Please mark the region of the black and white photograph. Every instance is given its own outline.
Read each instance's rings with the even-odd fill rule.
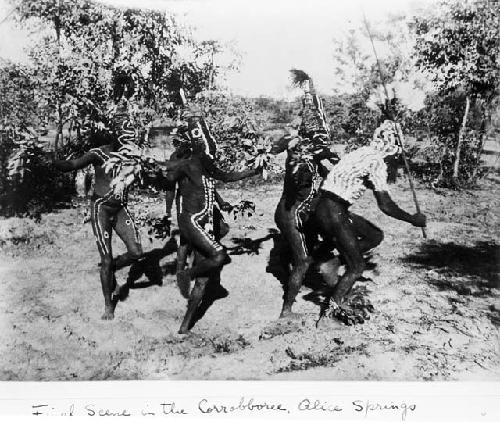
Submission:
[[[500,68],[499,3],[494,0],[252,0],[0,0],[0,379],[3,391],[16,381],[296,381],[463,383],[500,382]]]

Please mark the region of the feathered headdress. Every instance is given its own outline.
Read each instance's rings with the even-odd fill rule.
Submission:
[[[304,88],[306,84],[306,82],[309,82],[307,83],[309,89],[311,84],[312,86],[312,80],[310,76],[305,72],[303,70],[295,69],[291,69],[290,72],[291,74],[292,86],[300,88]]]
[[[307,73],[302,70],[296,69],[290,69],[292,86],[302,88],[304,91],[302,117],[302,121],[299,130],[299,135],[303,138],[308,138],[314,141],[320,140],[322,142],[328,141],[330,136],[329,130],[321,99],[316,93],[312,79]]]
[[[182,117],[187,120],[187,125],[182,125],[178,129],[177,143],[179,147],[185,141],[189,141],[191,149],[197,149],[201,148],[207,156],[214,160],[217,147],[217,143],[215,139],[212,135],[207,124],[204,119],[202,109],[195,104],[189,104],[184,90],[183,77],[181,73],[177,72],[173,72],[167,80],[166,85],[172,93],[172,99],[175,104],[183,108]]]

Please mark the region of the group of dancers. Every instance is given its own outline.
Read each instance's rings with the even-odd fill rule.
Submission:
[[[365,253],[374,248],[383,240],[383,231],[364,218],[349,211],[349,207],[369,188],[373,191],[379,209],[387,215],[419,227],[426,227],[426,218],[422,213],[410,214],[398,207],[388,193],[386,159],[400,153],[395,124],[389,120],[382,121],[369,144],[340,157],[332,151],[332,141],[321,101],[310,78],[303,86],[302,119],[297,136],[286,135],[272,144],[271,154],[287,153],[283,191],[275,212],[275,221],[288,248],[290,260],[281,263],[287,275],[281,317],[286,318],[294,316],[292,308],[311,263],[322,261],[321,274],[324,284],[322,292],[328,315],[347,324],[363,322],[366,317],[366,309],[350,304],[348,300],[350,291],[365,269]],[[188,299],[187,310],[179,330],[179,334],[187,334],[196,321],[196,314],[209,292],[211,300],[226,297],[228,293],[220,283],[221,269],[231,261],[228,253],[221,241],[229,229],[220,212],[231,208],[215,190],[215,180],[231,182],[261,174],[262,166],[239,172],[226,172],[217,167],[215,159],[217,144],[201,113],[193,110],[184,115],[187,124],[178,131],[177,148],[168,161],[156,162],[156,171],[145,179],[166,190],[166,224],[169,225],[174,201],[177,209],[177,222],[180,238],[177,254],[177,281],[182,295]],[[115,272],[145,258],[134,219],[127,208],[127,187],[120,192],[112,188],[113,173],[104,171],[111,152],[117,151],[133,139],[130,120],[124,112],[121,118],[115,118],[115,130],[110,142],[91,149],[81,157],[71,160],[54,160],[53,165],[63,171],[73,171],[93,165],[95,170],[95,185],[91,203],[91,222],[101,260],[100,276],[105,305],[103,319],[112,319],[119,298],[120,285],[116,282]],[[132,78],[115,81],[115,102],[125,104],[133,99],[134,87]],[[113,258],[111,242],[113,229],[125,244],[127,252]],[[346,266],[343,275],[338,276],[340,265]],[[187,257],[191,254],[195,257],[189,266]]]

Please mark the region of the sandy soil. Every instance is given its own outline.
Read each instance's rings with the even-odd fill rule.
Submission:
[[[178,291],[171,272],[175,254],[166,255],[160,262],[164,272],[163,285],[150,285],[145,277],[140,278],[126,301],[118,304],[115,321],[100,321],[103,303],[98,276],[97,252],[89,224],[82,224],[84,207],[64,210],[45,216],[39,225],[27,220],[13,219],[0,221],[0,380],[184,379],[434,380],[500,380],[500,305],[498,225],[499,184],[490,180],[479,190],[471,192],[441,192],[419,189],[419,196],[429,219],[429,240],[423,239],[419,230],[368,208],[376,203],[369,192],[353,209],[385,229],[386,238],[373,255],[378,267],[367,274],[373,280],[358,283],[367,293],[375,308],[371,320],[363,325],[348,327],[326,319],[315,328],[319,308],[302,297],[310,290],[304,287],[294,308],[304,317],[293,321],[278,321],[282,292],[281,284],[265,270],[272,245],[273,213],[280,194],[280,185],[264,185],[252,190],[242,190],[232,187],[221,189],[221,194],[233,203],[246,199],[257,203],[257,215],[231,222],[231,231],[224,243],[232,248],[232,262],[222,272],[222,284],[231,292],[227,299],[216,301],[186,339],[175,335],[187,304]],[[412,210],[411,195],[402,183],[392,188],[394,198],[406,209]],[[150,242],[144,232],[143,243],[147,250],[161,246],[158,240]],[[128,273],[121,271],[118,278],[123,283]],[[159,213],[162,203],[153,206]],[[117,241],[115,251],[123,250]]]

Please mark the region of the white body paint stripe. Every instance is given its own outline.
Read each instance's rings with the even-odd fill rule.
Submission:
[[[212,199],[212,195],[210,183],[203,175],[202,179],[204,186],[204,200],[205,204],[203,209],[198,213],[191,215],[191,221],[195,228],[201,232],[202,236],[217,250],[222,250],[223,248],[215,239],[215,238],[202,228],[198,221],[204,217],[208,214],[211,215]]]
[[[130,220],[134,230],[134,240],[138,243],[140,243],[139,237],[139,233],[134,219],[130,213],[127,207],[124,204],[123,208],[129,220]]]
[[[104,253],[109,253],[104,237],[105,230],[103,230],[100,224],[99,219],[99,215],[100,207],[102,203],[109,199],[109,193],[103,197],[96,200],[94,204],[94,218],[96,229],[96,238],[98,245],[100,245]]]
[[[300,203],[297,207],[295,211],[295,219],[296,225],[299,230],[301,241],[301,245],[306,256],[308,255],[308,251],[307,246],[305,242],[305,236],[301,230],[302,226],[299,214],[302,210],[314,196],[317,191],[317,186],[316,184],[319,176],[318,175],[316,169],[312,163],[308,161],[306,163],[310,170],[313,174],[313,184],[309,193],[305,200]]]

